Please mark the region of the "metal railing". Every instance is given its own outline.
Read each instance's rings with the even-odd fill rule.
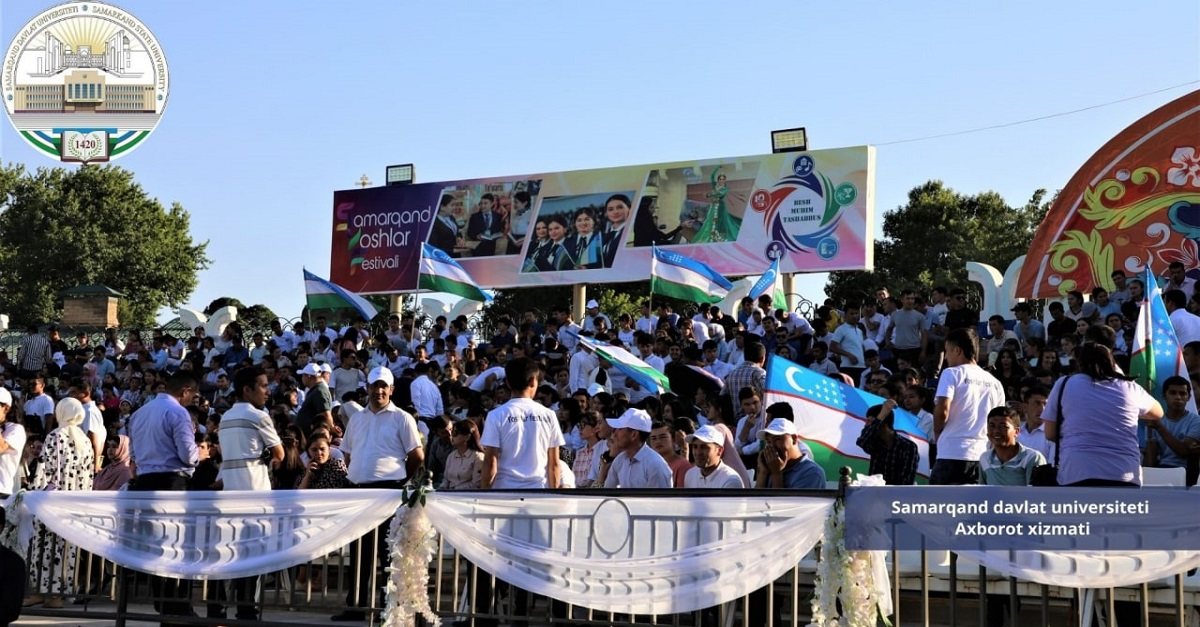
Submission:
[[[1086,591],[1060,586],[1049,586],[991,574],[982,567],[961,567],[956,555],[945,551],[892,551],[888,553],[894,608],[892,625],[987,625],[989,611],[1008,614],[1004,625],[1087,625],[1094,610],[1108,615],[1136,612],[1139,625],[1163,624],[1164,617],[1183,627],[1193,606],[1200,605],[1200,579],[1180,573],[1168,580],[1135,586]],[[819,550],[815,550],[766,588],[726,604],[686,614],[644,616],[613,614],[570,605],[520,590],[479,570],[453,548],[453,539],[442,537],[430,566],[429,601],[445,624],[457,620],[483,627],[501,622],[518,625],[522,620],[554,625],[672,625],[696,627],[758,627],[768,624],[798,626],[808,624]],[[223,581],[216,571],[209,580],[186,583],[176,596],[154,596],[155,580],[79,550],[60,546],[64,559],[53,566],[70,585],[62,607],[36,606],[25,609],[25,615],[113,621],[119,627],[132,620],[204,625],[250,624],[239,615],[234,582]],[[384,552],[371,549],[383,546],[381,527],[333,552],[307,564],[249,579],[257,590],[242,603],[242,613],[263,617],[257,624],[295,625],[297,612],[333,614],[361,611],[363,623],[376,624],[383,608]],[[29,563],[30,593],[47,596],[52,592],[39,564]],[[181,601],[197,615],[162,618],[153,607],[168,601]],[[368,590],[363,608],[347,606],[348,591]],[[636,498],[636,492],[612,491],[613,497]],[[665,498],[659,492],[646,498]]]

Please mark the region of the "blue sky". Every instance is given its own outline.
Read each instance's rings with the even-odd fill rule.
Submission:
[[[343,3],[123,0],[116,4],[149,25],[168,54],[172,89],[164,118],[151,139],[117,164],[134,171],[143,188],[166,205],[177,200],[192,214],[192,237],[208,241],[212,260],[189,304],[199,309],[220,295],[268,305],[282,316],[297,317],[304,303],[302,266],[328,277],[333,190],[351,188],[362,174],[381,184],[387,164],[414,162],[422,182],[767,153],[771,129],[806,126],[814,149],[877,144],[876,215],[902,205],[910,188],[936,177],[961,192],[999,191],[1010,204],[1023,204],[1036,188],[1059,189],[1097,148],[1132,121],[1200,84],[1062,117],[990,131],[894,145],[890,142],[1006,123],[1100,104],[1200,79],[1200,4],[1192,2],[752,2],[518,2],[402,3],[367,0]],[[55,2],[4,0],[0,6],[0,39],[9,43],[25,21]],[[0,155],[6,163],[54,166],[25,145],[6,121],[0,131]],[[823,299],[824,274],[803,277],[797,285],[808,298]]]

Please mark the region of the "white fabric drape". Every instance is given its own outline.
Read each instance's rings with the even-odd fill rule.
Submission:
[[[371,530],[393,515],[403,499],[400,490],[303,490],[206,492],[77,492],[35,491],[24,493],[24,506],[51,530],[69,542],[119,564],[151,574],[188,579],[211,577],[234,578],[261,574],[308,562],[335,550]]]
[[[956,551],[960,558],[960,573],[964,562],[982,564],[992,573],[998,573],[1041,584],[1077,588],[1101,588],[1131,586],[1175,575],[1200,566],[1200,551],[1051,552],[1047,551]]]
[[[467,559],[521,588],[595,610],[644,614],[680,613],[729,602],[767,584],[794,567],[819,539],[833,505],[830,499],[781,496],[713,495],[684,500],[634,495],[615,497],[576,494],[478,493],[429,493],[425,512],[439,533]],[[322,557],[378,526],[401,506],[402,492],[389,490],[286,490],[267,492],[26,492],[9,500],[9,519],[36,516],[54,532],[84,549],[136,570],[175,578],[240,577],[276,571]],[[1200,567],[1200,551],[1064,552],[960,551],[961,561],[984,564],[991,572],[1048,585],[1088,588],[1136,585]],[[14,536],[4,538],[8,544],[27,544]]]
[[[626,498],[581,495],[480,493],[467,495],[430,494],[425,508],[432,523],[463,556],[485,570],[520,588],[594,610],[648,614],[682,613],[725,603],[761,588],[796,566],[819,540],[833,504],[831,499],[778,496],[708,496],[687,500],[630,496]]]

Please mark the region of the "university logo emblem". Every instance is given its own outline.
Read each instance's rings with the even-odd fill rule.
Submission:
[[[49,8],[27,22],[6,49],[1,87],[7,115],[19,134],[38,151],[63,162],[89,163],[109,161],[123,156],[141,144],[157,126],[167,103],[169,86],[168,69],[163,50],[149,29],[129,13],[112,5],[86,0],[78,0]]]
[[[858,189],[850,182],[838,183],[819,170],[816,160],[810,154],[804,154],[795,159],[791,167],[772,189],[756,189],[750,197],[750,206],[754,211],[762,213],[771,244],[768,249],[768,255],[777,254],[779,245],[792,252],[801,253],[815,252],[823,259],[828,260],[838,256],[840,244],[834,235],[843,217],[845,207],[852,205],[858,196]]]

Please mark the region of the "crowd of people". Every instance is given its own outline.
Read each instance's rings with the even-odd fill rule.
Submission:
[[[1186,408],[1194,381],[1179,376],[1166,384],[1166,409],[1123,374],[1144,285],[1116,272],[1117,292],[1071,293],[1066,307],[1051,302],[1047,325],[1035,319],[1029,303],[1015,306],[1015,325],[995,316],[979,337],[980,321],[962,289],[935,288],[927,297],[907,290],[893,297],[885,287],[858,303],[826,303],[809,318],[746,297],[735,312],[704,305],[679,315],[667,304],[609,316],[592,300],[579,322],[561,305],[544,318],[530,310],[498,319],[491,337],[475,337],[465,318],[418,326],[410,314],[393,314],[375,335],[361,318],[336,331],[321,317],[311,330],[302,322],[251,333],[232,322],[218,338],[199,328],[185,339],[164,332],[110,331],[96,345],[83,333],[69,345],[54,327],[30,326],[14,357],[0,351],[0,498],[21,489],[96,490],[249,490],[378,487],[398,488],[425,467],[439,490],[540,488],[749,488],[826,489],[828,476],[812,458],[789,403],[764,403],[766,357],[773,353],[883,398],[869,413],[858,444],[870,457],[870,471],[894,485],[918,482],[919,455],[914,441],[893,427],[898,407],[915,415],[930,446],[930,484],[1029,485],[1038,467],[1056,459],[1060,484],[1138,486],[1141,465],[1188,466],[1200,448],[1200,417]],[[24,601],[55,606],[76,593],[71,549],[40,527],[30,556],[31,578],[41,593]],[[1200,303],[1182,273],[1172,276],[1164,298],[1194,379],[1200,373]],[[584,337],[626,348],[668,378],[669,393],[646,389],[579,340]],[[210,616],[236,605],[239,618],[253,618],[253,580],[235,582],[233,599],[211,599]],[[176,581],[156,580],[165,615],[192,611]],[[372,603],[368,589],[351,589],[341,620],[358,620]],[[1139,420],[1149,428],[1145,443],[1138,439]]]

